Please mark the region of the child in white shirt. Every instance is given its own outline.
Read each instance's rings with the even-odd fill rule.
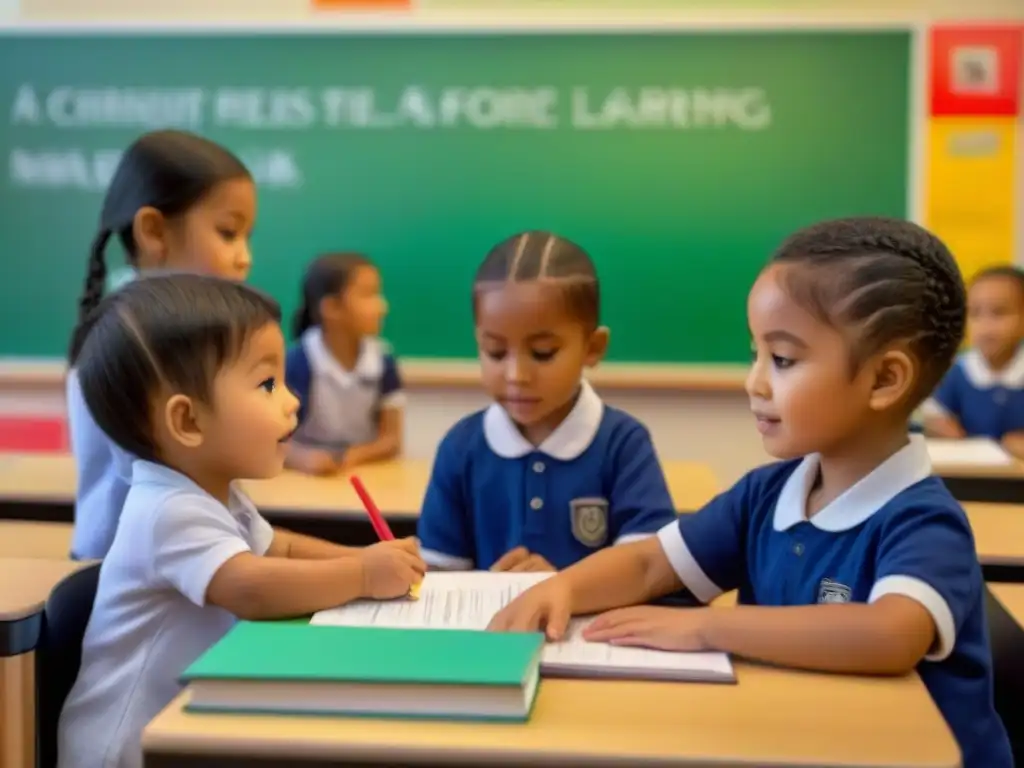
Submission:
[[[113,441],[134,457],[131,485],[111,548],[102,563],[96,600],[84,639],[80,672],[60,716],[59,768],[134,768],[142,765],[141,734],[145,725],[178,693],[180,673],[229,629],[237,617],[254,620],[299,616],[361,598],[398,598],[422,578],[425,568],[415,540],[386,542],[363,549],[347,548],[270,527],[235,484],[239,478],[270,478],[282,469],[289,439],[296,426],[297,400],[283,384],[285,350],[278,307],[271,299],[241,284],[208,276],[181,274],[143,277],[105,299],[91,320],[77,363],[82,394],[97,423]]]

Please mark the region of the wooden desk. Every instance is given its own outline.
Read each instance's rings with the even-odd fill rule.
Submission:
[[[941,477],[955,498],[963,502],[1020,503],[1024,502],[1024,465],[1017,460],[1010,464],[1001,466],[960,465],[955,463],[933,462],[933,472]]]
[[[257,506],[272,523],[331,540],[355,545],[374,542],[373,533],[358,499],[346,477],[317,478],[287,471],[272,480],[248,481],[242,484]],[[57,522],[72,522],[76,478],[74,462],[70,455],[9,454],[0,463],[0,519]],[[368,465],[357,470],[399,537],[414,533],[420,507],[429,480],[431,461],[400,460]],[[708,465],[688,462],[664,462],[669,488],[677,508],[691,510],[701,507],[721,490],[717,479]]]
[[[986,581],[1024,581],[1024,505],[979,503],[965,503],[964,507],[973,530],[978,557],[986,571]]]
[[[40,559],[18,559],[0,558],[0,764],[5,768],[30,768],[35,764],[34,676],[32,652],[39,640],[42,610],[51,591],[64,578],[86,564],[78,562]]]
[[[68,523],[53,523],[0,520],[0,558],[33,558],[67,560],[69,556],[72,536],[72,525]]]
[[[952,768],[959,765],[959,752],[952,735],[917,675],[897,679],[827,676],[737,664],[738,685],[543,680],[531,722],[520,725],[308,717],[242,716],[184,713],[187,690],[150,724],[143,735],[146,768],[217,766],[221,768],[366,765],[480,765],[765,766],[866,766]]]
[[[989,584],[988,589],[996,598],[1002,606],[1014,619],[1020,627],[1024,627],[1024,584]]]

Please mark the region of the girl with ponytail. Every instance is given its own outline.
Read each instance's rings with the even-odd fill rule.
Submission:
[[[67,398],[71,445],[78,471],[72,558],[98,559],[107,555],[131,478],[132,456],[116,446],[96,424],[83,399],[75,370],[94,312],[103,296],[107,278],[106,250],[112,239],[117,238],[131,267],[140,273],[154,269],[204,273],[241,281],[247,277],[251,263],[248,240],[256,215],[256,189],[250,174],[242,162],[225,148],[193,134],[171,130],[148,133],[136,140],[123,155],[105,195],[98,230],[91,247],[82,294],[79,301],[78,321],[70,342]]]
[[[286,385],[300,399],[299,426],[290,442],[286,467],[313,475],[328,475],[366,463],[392,458],[401,452],[404,396],[397,362],[388,345],[378,336],[388,309],[379,272],[370,259],[359,253],[329,253],[316,258],[308,267],[302,285],[301,304],[293,319],[294,344],[288,350],[286,361]]]

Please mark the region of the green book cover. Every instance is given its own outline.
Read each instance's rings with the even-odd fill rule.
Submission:
[[[362,627],[311,626],[307,624],[272,622],[240,622],[184,672],[182,681],[225,680],[299,681],[441,685],[523,686],[538,663],[545,639],[541,633],[501,633],[440,629],[395,629]]]

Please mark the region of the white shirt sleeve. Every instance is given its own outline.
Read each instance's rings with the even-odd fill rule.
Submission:
[[[205,605],[206,592],[212,578],[226,561],[244,552],[262,555],[269,545],[273,535],[269,525],[253,508],[248,518],[235,516],[216,500],[197,494],[176,494],[168,498],[155,512],[152,547],[153,553],[152,567],[155,575],[200,607]]]

